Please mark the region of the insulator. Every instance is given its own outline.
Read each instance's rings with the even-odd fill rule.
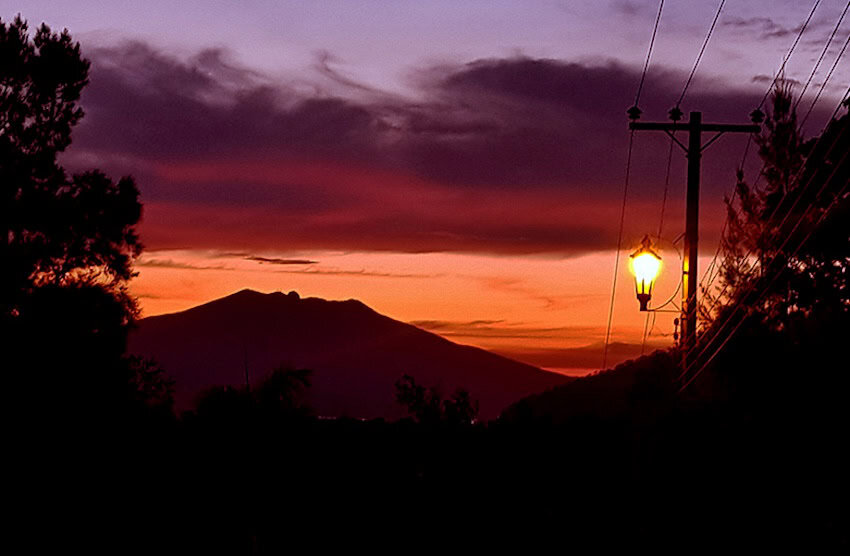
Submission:
[[[764,121],[765,117],[765,113],[758,108],[750,113],[751,121],[756,124],[760,124]]]
[[[672,121],[677,122],[682,119],[683,113],[679,107],[675,105],[669,112],[669,117]]]
[[[632,120],[638,120],[643,112],[637,107],[639,106],[635,105],[627,110],[628,117]]]

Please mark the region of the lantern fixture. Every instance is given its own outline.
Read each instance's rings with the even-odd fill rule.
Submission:
[[[655,281],[659,273],[661,265],[661,258],[653,249],[652,242],[647,234],[643,239],[640,246],[635,252],[630,255],[630,269],[635,278],[635,283],[637,298],[640,303],[640,311],[648,311],[648,304],[651,298],[652,290]]]

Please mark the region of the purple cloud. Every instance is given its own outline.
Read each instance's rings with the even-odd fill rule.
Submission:
[[[146,204],[145,239],[150,248],[185,247],[243,250],[339,249],[521,253],[547,252],[569,254],[612,247],[616,240],[613,225],[622,186],[627,138],[625,109],[630,106],[639,75],[635,69],[612,62],[594,64],[530,58],[484,59],[461,65],[429,68],[419,74],[420,93],[411,99],[353,85],[334,74],[337,84],[352,89],[351,97],[309,92],[230,62],[224,51],[211,49],[183,61],[139,42],[90,51],[93,64],[91,82],[82,99],[88,114],[76,132],[68,164],[99,165],[116,175],[131,170],[139,181]],[[633,162],[633,205],[648,214],[656,214],[668,141],[662,134],[639,134]],[[719,83],[695,82],[685,109],[702,108],[708,121],[744,121],[764,90],[738,90]],[[719,214],[720,200],[731,184],[745,140],[731,138],[715,143],[704,163],[706,209]],[[646,119],[664,119],[685,77],[660,67],[651,69],[642,105]],[[671,204],[681,196],[683,158],[677,154]],[[643,221],[630,223],[626,233],[641,236],[648,225]],[[677,208],[671,208],[670,227],[679,226]],[[325,59],[323,74],[333,71]]]

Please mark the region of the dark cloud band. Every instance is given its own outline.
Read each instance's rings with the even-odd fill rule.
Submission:
[[[94,66],[83,101],[88,114],[77,132],[68,160],[100,165],[112,173],[134,172],[146,201],[145,242],[152,248],[185,247],[253,252],[331,249],[575,254],[614,246],[613,221],[621,192],[627,132],[625,114],[639,74],[615,62],[592,64],[523,58],[479,60],[468,64],[422,70],[419,95],[406,99],[350,84],[351,94],[302,94],[295,85],[281,83],[231,62],[221,50],[208,50],[182,61],[141,42],[88,52]],[[626,236],[654,229],[667,139],[641,135],[635,152],[632,201]],[[742,121],[764,92],[732,89],[718,82],[696,85],[685,109],[700,107],[711,121]],[[732,139],[716,143],[703,168],[707,211],[719,213],[720,198],[732,183],[743,142]],[[647,80],[645,117],[663,119],[682,83],[680,74],[655,68]],[[684,161],[676,158],[671,214],[676,214]],[[254,260],[274,264],[308,264],[312,261]]]

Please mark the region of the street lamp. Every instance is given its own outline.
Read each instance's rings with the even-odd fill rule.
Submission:
[[[640,246],[635,252],[630,255],[630,269],[635,278],[635,283],[637,298],[640,303],[640,311],[648,311],[648,304],[651,298],[652,288],[660,270],[661,264],[661,258],[652,248],[652,243],[648,235],[643,238]]]

